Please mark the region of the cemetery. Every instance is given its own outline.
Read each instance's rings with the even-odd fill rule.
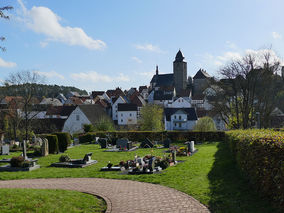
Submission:
[[[60,156],[59,161],[61,162],[53,163],[50,165],[53,167],[58,167],[75,168],[83,168],[87,166],[93,165],[94,164],[98,162],[96,160],[91,160],[92,153],[88,153],[87,155],[86,153],[83,159],[69,159],[71,158],[67,155],[64,155]]]

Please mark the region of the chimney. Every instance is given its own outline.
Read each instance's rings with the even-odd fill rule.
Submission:
[[[158,69],[158,65],[156,65],[156,75],[158,75],[159,70]],[[282,68],[283,68],[283,67],[282,66]]]

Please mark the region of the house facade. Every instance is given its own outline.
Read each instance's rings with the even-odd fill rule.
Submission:
[[[131,104],[125,103],[123,104],[118,104],[118,125],[135,125],[137,124],[138,112],[138,108],[136,104]]]
[[[165,108],[164,110],[164,114],[165,130],[177,130],[182,131],[193,130],[194,127],[198,119],[194,108]]]

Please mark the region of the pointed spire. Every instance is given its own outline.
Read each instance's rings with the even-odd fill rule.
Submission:
[[[159,72],[158,68],[158,65],[156,65],[156,74],[157,76]]]

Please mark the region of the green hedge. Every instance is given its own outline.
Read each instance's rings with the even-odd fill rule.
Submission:
[[[65,132],[58,132],[53,134],[56,135],[58,139],[58,144],[60,153],[61,152],[63,152],[68,149],[66,148],[71,145],[71,137],[69,133]]]
[[[220,131],[205,132],[187,131],[159,131],[155,132],[151,131],[114,131],[112,132],[92,132],[81,135],[79,138],[80,143],[91,142],[96,137],[103,137],[109,136],[112,138],[127,138],[131,141],[137,141],[141,142],[146,139],[144,138],[148,138],[151,140],[162,141],[166,139],[166,138],[170,138],[173,141],[186,141],[190,140],[199,141],[223,141],[225,137],[225,133]]]
[[[59,152],[58,139],[56,135],[46,135],[45,137],[48,141],[49,154],[57,154]]]
[[[284,212],[284,132],[268,130],[238,130],[234,131],[230,131],[226,133],[226,141],[229,142],[231,150],[239,168],[242,172],[250,181],[261,194],[274,202],[275,206],[280,207]]]

